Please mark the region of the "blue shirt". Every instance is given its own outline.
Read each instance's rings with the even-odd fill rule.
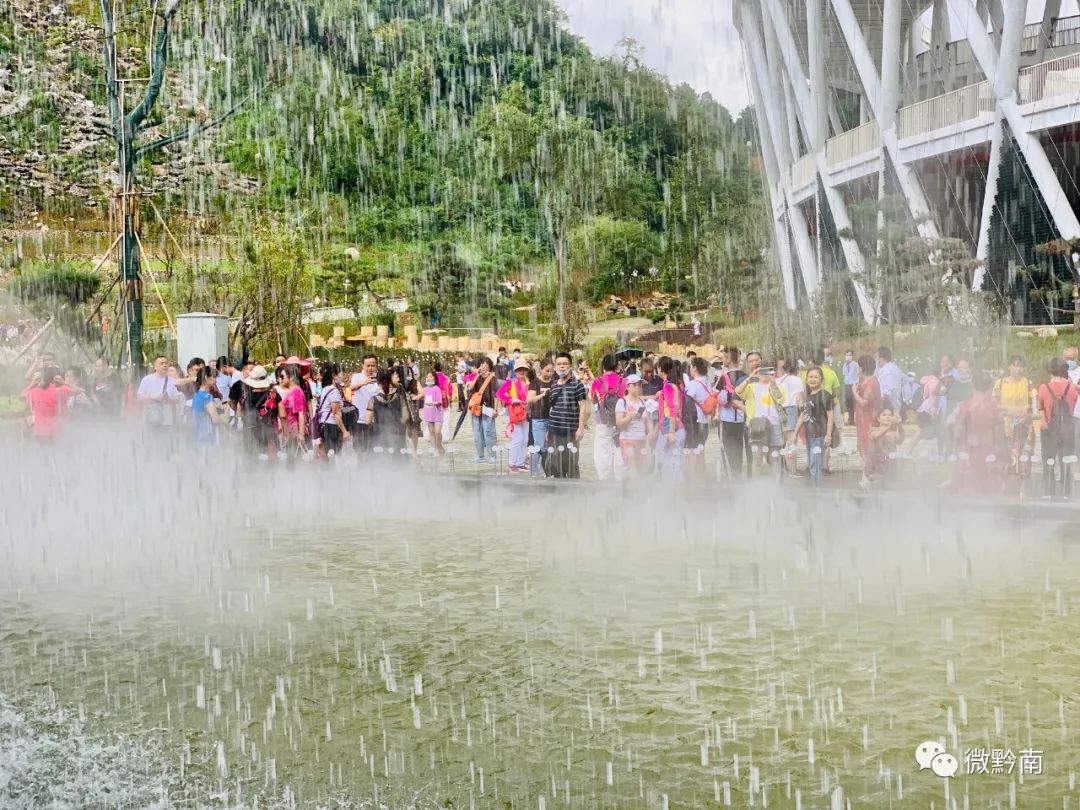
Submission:
[[[844,385],[854,385],[858,384],[860,371],[858,363],[854,359],[849,361],[845,361],[842,368],[843,379]]]
[[[211,394],[203,390],[199,390],[192,399],[192,410],[194,437],[197,444],[205,445],[214,443],[214,424],[207,410],[207,406],[212,406],[214,400]]]

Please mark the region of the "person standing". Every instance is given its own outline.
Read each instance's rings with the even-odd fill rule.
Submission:
[[[644,358],[641,363],[642,391],[642,398],[649,400],[655,400],[660,391],[663,386],[663,381],[655,371],[655,360],[648,358]]]
[[[1074,346],[1070,346],[1063,350],[1063,359],[1065,360],[1069,379],[1075,386],[1080,386],[1080,363],[1078,363],[1078,349]],[[1073,414],[1074,420],[1074,448],[1080,448],[1080,400],[1079,398]]]
[[[417,377],[413,376],[410,365],[406,363],[395,366],[393,370],[395,381],[400,390],[403,409],[403,418],[405,422],[408,454],[417,462],[419,458],[418,451],[419,439],[422,432],[421,405],[423,396]]]
[[[605,354],[601,360],[602,374],[591,383],[589,395],[595,409],[595,425],[593,449],[594,463],[598,480],[621,477],[621,456],[616,449],[616,405],[626,392],[625,383],[617,372],[617,359],[614,354]]]
[[[510,473],[523,473],[529,471],[527,451],[528,436],[527,403],[531,371],[527,363],[519,359],[514,367],[513,376],[501,384],[495,395],[504,405],[509,421],[507,431],[509,440],[508,463]]]
[[[495,389],[495,366],[490,358],[484,356],[479,363],[476,377],[469,385],[469,409],[471,416],[476,455],[475,464],[486,462],[497,463],[495,421],[497,415]]]
[[[276,370],[279,398],[279,435],[282,441],[282,449],[288,457],[295,458],[303,454],[307,448],[307,437],[309,422],[309,410],[299,374],[299,368],[295,365],[283,365]]]
[[[154,359],[152,372],[143,377],[137,390],[136,398],[142,410],[144,424],[150,432],[160,435],[167,435],[176,424],[176,405],[184,399],[183,394],[178,389],[175,379],[168,375],[168,360],[160,354]]]
[[[316,408],[315,418],[318,422],[322,454],[327,459],[335,457],[340,451],[343,443],[350,440],[350,434],[344,422],[343,412],[344,398],[340,389],[341,381],[341,371],[339,365],[328,363],[323,366],[321,374],[321,391]]]
[[[192,399],[192,424],[194,445],[202,452],[217,443],[218,426],[226,421],[221,412],[221,405],[214,395],[217,384],[217,371],[206,365],[199,371],[196,383],[197,390]]]
[[[527,398],[530,435],[530,474],[535,477],[543,475],[543,455],[547,445],[547,438],[551,404],[550,394],[554,379],[554,365],[548,357],[541,361],[536,377],[532,380]]]
[[[781,423],[781,409],[784,404],[784,393],[776,383],[775,367],[752,366],[753,372],[743,382],[737,392],[743,399],[746,406],[752,454],[750,460],[751,466],[760,469],[774,457],[778,458],[784,443],[783,431]]]
[[[703,477],[705,473],[705,462],[704,449],[707,439],[712,413],[705,412],[706,404],[713,393],[708,377],[708,365],[702,357],[695,357],[690,363],[690,379],[685,388],[685,394],[694,404],[696,428],[692,442],[688,436],[685,447],[692,452],[687,458],[689,470],[695,477]],[[713,405],[717,405],[717,400],[713,399]]]
[[[58,368],[44,366],[31,374],[29,387],[24,391],[24,397],[30,411],[31,423],[31,434],[38,442],[51,442],[58,434],[65,401],[74,391],[65,385]]]
[[[556,378],[551,387],[549,397],[551,402],[549,414],[547,455],[548,473],[551,477],[577,479],[580,475],[578,447],[585,434],[588,415],[588,398],[585,386],[573,376],[572,359],[568,352],[561,352],[555,356],[554,366]]]
[[[370,401],[380,390],[377,380],[378,368],[378,358],[372,354],[363,356],[361,370],[350,377],[350,388],[352,392],[352,403],[355,407],[358,415],[358,419],[353,436],[355,448],[361,452],[366,452],[371,445],[369,441],[372,429],[367,417]]]
[[[426,375],[422,392],[423,399],[422,418],[427,427],[430,442],[435,455],[440,456],[445,453],[442,442],[442,432],[446,405],[449,395],[448,390],[438,377],[439,371],[433,370]],[[437,363],[435,369],[440,368]]]
[[[616,422],[619,432],[619,445],[624,467],[631,478],[638,478],[645,474],[648,469],[648,434],[651,423],[647,413],[647,401],[641,398],[641,377],[635,373],[626,378],[626,394],[616,405]]]
[[[860,373],[859,366],[855,359],[853,350],[849,349],[845,352],[843,365],[841,370],[844,388],[844,406],[846,419],[849,426],[853,426],[855,422],[855,406],[854,391],[860,380]]]
[[[900,414],[903,403],[902,395],[904,380],[904,375],[898,365],[893,361],[891,349],[882,345],[877,351],[875,375],[878,381],[883,402],[888,404],[896,414]]]
[[[1026,377],[1024,359],[1018,355],[1010,357],[1008,374],[995,382],[992,391],[992,396],[1001,410],[1004,438],[1009,448],[1008,470],[1011,475],[1026,477],[1030,470],[1030,457],[1033,447],[1032,417],[1037,411],[1037,392],[1030,380]]]
[[[954,433],[952,429],[957,409],[963,403],[973,395],[972,372],[970,364],[966,359],[960,359],[951,374],[945,374],[940,377],[939,390],[944,396],[945,400],[944,413],[939,412],[939,419],[943,420],[944,428],[943,435],[944,445],[941,457],[947,457],[952,454],[954,445]]]
[[[407,453],[408,441],[406,431],[408,412],[404,403],[404,394],[399,382],[399,375],[395,370],[384,368],[378,370],[376,378],[377,390],[376,394],[370,398],[364,418],[369,427],[369,437],[370,447],[376,456],[385,455],[392,459],[399,459]]]
[[[244,389],[244,397],[242,402],[243,426],[248,448],[261,460],[269,460],[276,452],[277,433],[276,428],[278,409],[277,395],[265,367],[255,365],[241,384]]]
[[[1059,497],[1065,499],[1071,498],[1073,471],[1072,465],[1076,462],[1072,416],[1078,401],[1077,388],[1069,379],[1066,361],[1060,358],[1053,358],[1049,365],[1050,380],[1040,386],[1038,392],[1038,399],[1043,422],[1040,436],[1045,498]]]
[[[861,483],[864,487],[870,485],[870,479],[867,473],[868,469],[873,467],[871,456],[871,430],[877,426],[878,414],[882,407],[881,385],[875,375],[876,368],[874,358],[868,355],[864,355],[859,358],[860,380],[854,391],[854,397],[856,405],[855,420],[858,452],[863,462],[864,470]]]
[[[1004,428],[1001,410],[991,392],[991,382],[988,376],[980,371],[972,376],[973,395],[959,406],[954,428],[957,434],[956,445],[961,455],[958,471],[957,481],[962,489],[978,494],[987,495],[1000,495],[1002,483],[1001,474],[1005,461],[1001,452],[1004,440]]]
[[[782,410],[782,428],[784,432],[785,465],[789,474],[795,472],[795,464],[794,449],[796,440],[795,435],[795,427],[804,404],[805,384],[801,376],[797,371],[796,363],[791,358],[778,360],[777,377],[777,385],[784,394],[784,402]]]
[[[723,367],[716,380],[715,387],[719,395],[719,424],[720,438],[729,473],[733,477],[742,475],[744,468],[744,461],[746,442],[745,406],[742,400],[735,392],[736,388],[741,385],[746,376],[740,365],[740,350],[733,346],[727,348]]]
[[[683,409],[685,393],[681,385],[682,372],[679,364],[669,357],[662,356],[658,365],[659,373],[664,380],[664,384],[658,396],[658,407],[659,433],[657,441],[657,463],[662,476],[672,482],[680,483],[683,477],[682,468],[682,452],[685,445],[687,433],[683,418]]]
[[[831,443],[835,416],[833,395],[823,388],[823,376],[821,367],[813,366],[807,370],[805,400],[792,434],[797,438],[801,428],[805,430],[805,437],[808,473],[811,485],[816,487],[822,484],[824,454]]]
[[[217,389],[222,396],[223,401],[227,401],[234,384],[241,380],[241,372],[234,366],[229,358],[223,355],[218,358],[217,363],[216,385]]]

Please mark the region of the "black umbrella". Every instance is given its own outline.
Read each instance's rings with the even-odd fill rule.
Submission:
[[[469,414],[469,411],[467,409],[463,409],[454,429],[451,439],[451,441],[455,440],[466,418]]]
[[[628,360],[640,359],[645,353],[643,349],[632,346],[626,346],[617,350],[614,354],[617,359]]]

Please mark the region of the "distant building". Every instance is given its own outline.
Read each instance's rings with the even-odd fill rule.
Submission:
[[[732,0],[752,88],[773,218],[773,254],[789,307],[809,299],[829,274],[846,267],[856,278],[866,262],[854,240],[838,237],[849,228],[851,207],[888,194],[904,201],[910,226],[922,236],[960,238],[983,263],[974,285],[997,294],[1015,322],[1040,323],[1071,320],[1071,302],[1072,264],[1067,257],[1041,255],[1035,246],[1057,239],[1080,238],[1080,22],[1076,0],[874,0]],[[859,285],[850,285],[851,309],[871,319],[873,309]]]

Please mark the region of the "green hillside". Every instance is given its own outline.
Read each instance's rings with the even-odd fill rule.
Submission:
[[[304,257],[307,293],[324,301],[407,293],[422,314],[446,324],[511,305],[496,283],[506,278],[536,281],[541,309],[553,309],[557,280],[563,277],[569,298],[599,302],[610,293],[643,293],[657,287],[700,302],[719,292],[736,305],[759,260],[765,236],[759,174],[751,168],[745,131],[722,106],[643,67],[633,42],[616,58],[599,58],[570,33],[558,8],[548,0],[336,0],[313,4],[260,0],[182,1],[170,39],[168,79],[146,139],[202,124],[236,105],[240,109],[219,128],[169,147],[139,168],[148,244],[170,244],[148,202],[152,201],[193,255],[202,241],[220,241],[214,262],[187,269],[187,277],[207,274],[213,288],[259,246],[251,240],[290,240],[289,255]],[[0,13],[0,110],[0,217],[15,228],[33,211],[60,212],[77,222],[107,207],[116,149],[95,131],[91,119],[105,116],[97,3],[81,0],[60,8],[33,0],[16,0]],[[120,2],[123,13],[120,74],[145,78],[153,1]],[[169,264],[169,291],[191,297],[184,274]],[[342,260],[347,247],[355,248],[360,260]]]

